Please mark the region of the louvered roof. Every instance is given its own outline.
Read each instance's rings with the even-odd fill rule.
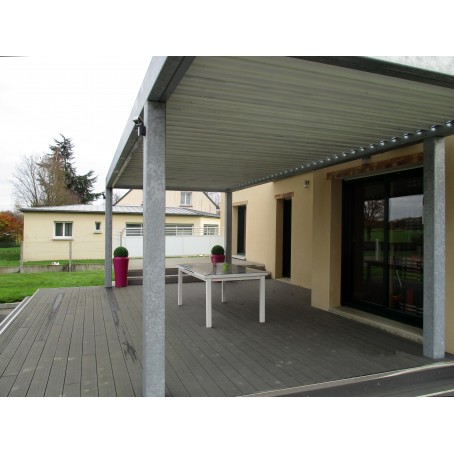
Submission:
[[[152,61],[107,177],[107,186],[122,188],[141,188],[143,171],[142,138],[135,133],[132,117],[141,114],[146,99],[166,102],[166,189],[216,191],[234,190],[270,181],[366,155],[384,151],[419,141],[434,135],[450,135],[454,129],[454,76],[365,58],[321,57],[317,58],[265,57],[161,57]]]

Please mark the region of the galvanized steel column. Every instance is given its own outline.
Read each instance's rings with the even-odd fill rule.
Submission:
[[[112,288],[112,240],[113,236],[112,219],[112,188],[106,188],[105,195],[106,199],[105,200],[105,288]]]
[[[232,259],[232,192],[225,192],[226,197],[225,210],[225,223],[224,227],[225,241],[225,258],[226,262],[231,263]]]
[[[143,396],[165,396],[165,150],[166,128],[166,107],[165,103],[147,101],[144,107],[144,123],[146,127],[146,134],[144,138],[143,157],[143,187],[144,195],[143,199],[144,211],[143,282]]]
[[[424,140],[424,271],[423,351],[425,356],[436,359],[444,357],[445,353],[445,138],[432,138]]]

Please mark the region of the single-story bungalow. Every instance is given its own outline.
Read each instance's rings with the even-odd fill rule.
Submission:
[[[403,58],[398,61],[361,57],[153,57],[106,178],[106,257],[111,255],[112,195],[113,188],[144,188],[144,223],[147,227],[144,239],[143,332],[143,395],[163,396],[165,392],[165,305],[164,274],[165,238],[165,190],[179,189],[223,192],[227,261],[235,254],[265,263],[274,276],[311,289],[311,305],[329,312],[348,307],[422,326],[424,356],[443,359],[445,352],[454,353],[454,285],[448,278],[454,271],[453,217],[454,147],[454,71],[452,58]]]
[[[22,261],[47,261],[94,259],[105,259],[105,205],[71,205],[67,206],[27,208],[21,210],[24,214],[24,234],[22,252]],[[173,191],[168,197],[169,206],[166,206],[165,213],[166,236],[195,236],[220,234],[220,219],[215,203],[201,193],[184,192],[183,205],[178,191]],[[113,207],[112,232],[115,246],[122,244],[126,246],[131,242],[130,252],[133,257],[142,257],[143,215],[143,207],[137,201],[141,199],[141,191],[132,191],[127,194]],[[206,208],[206,212],[194,208],[199,206]],[[170,247],[170,253],[175,248]],[[208,247],[205,254],[209,254]]]

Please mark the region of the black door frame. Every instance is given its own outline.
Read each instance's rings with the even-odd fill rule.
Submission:
[[[292,199],[283,199],[283,221],[282,236],[283,234],[282,243],[282,277],[287,278],[291,278],[291,259],[292,237]]]
[[[245,255],[246,237],[246,205],[238,205],[237,208],[237,255]]]
[[[389,191],[389,182],[400,174],[412,172],[420,172],[421,180],[423,179],[422,167],[416,169],[404,170],[373,176],[343,181],[342,200],[342,238],[341,281],[341,305],[355,308],[409,324],[415,326],[422,327],[422,317],[417,317],[404,313],[392,310],[387,307],[388,292],[384,292],[384,298],[382,306],[379,306],[365,302],[354,301],[352,297],[353,291],[352,261],[353,259],[353,240],[351,233],[354,213],[351,201],[352,194],[356,183],[361,183],[365,181],[386,180],[384,199],[385,199],[384,234],[383,261],[385,265],[384,280],[383,284],[385,289],[389,288],[389,274],[388,270],[389,254],[389,200],[390,196]]]

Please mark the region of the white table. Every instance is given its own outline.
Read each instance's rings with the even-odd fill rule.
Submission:
[[[206,282],[206,328],[212,327],[212,281],[220,281],[222,284],[222,302],[226,302],[225,296],[224,281],[259,280],[259,323],[265,323],[265,278],[268,272],[258,270],[244,266],[227,263],[220,263],[216,264],[208,263],[200,263],[196,264],[185,264],[177,265],[178,269],[178,305],[182,306],[182,300],[183,274],[187,274]]]

